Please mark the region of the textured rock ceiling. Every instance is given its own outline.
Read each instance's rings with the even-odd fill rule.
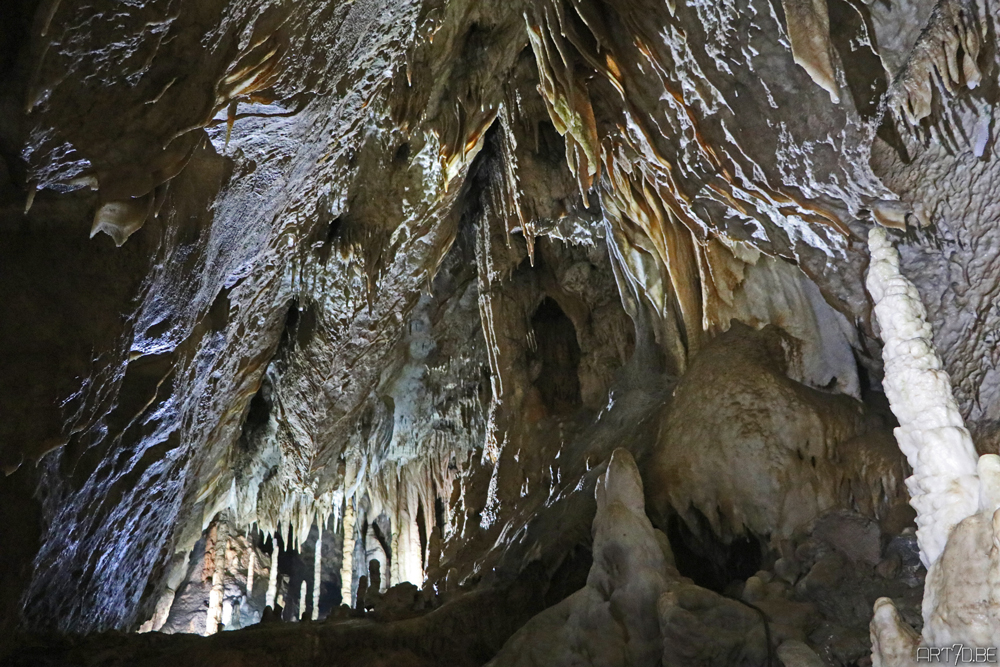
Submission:
[[[996,344],[1000,282],[997,8],[991,0],[510,0],[359,0],[319,3],[260,0],[8,0],[0,10],[0,460],[0,655],[6,664],[219,664],[327,664],[541,664],[666,665],[903,665],[922,626],[925,641],[1000,642],[1000,621],[968,633],[963,599],[1000,594],[961,568],[991,568],[992,458],[1000,447],[1000,358]],[[321,625],[272,625],[207,639],[174,636],[251,626],[262,620],[328,619]],[[876,319],[867,286],[870,229],[883,263],[871,293],[887,303]]]

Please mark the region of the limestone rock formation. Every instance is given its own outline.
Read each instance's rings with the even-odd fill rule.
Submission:
[[[899,665],[945,643],[1000,644],[997,510],[1000,506],[1000,192],[998,8],[995,0],[434,0],[295,2],[260,0],[7,0],[0,8],[0,665],[516,664]]]
[[[533,618],[507,642],[496,658],[489,663],[492,667],[589,664],[598,665],[656,665],[662,654],[660,631],[657,621],[657,601],[668,589],[669,550],[665,553],[645,512],[645,502],[640,474],[631,455],[625,449],[617,449],[612,455],[606,471],[596,484],[597,510],[593,527],[593,563],[585,587]]]
[[[902,462],[878,416],[865,414],[863,405],[847,396],[821,392],[788,378],[785,347],[796,345],[772,326],[757,332],[738,322],[699,352],[674,390],[671,405],[661,427],[660,442],[653,456],[647,477],[654,506],[663,517],[675,509],[693,526],[703,516],[718,535],[735,536],[748,531],[778,539],[789,538],[796,529],[835,507],[860,508],[873,517],[886,513],[892,505],[905,503]]]
[[[915,510],[921,558],[928,568],[922,607],[923,615],[922,648],[916,635],[900,619],[890,599],[879,599],[872,622],[873,662],[888,666],[915,664],[928,647],[956,646],[956,664],[974,664],[977,654],[964,655],[963,650],[987,649],[1000,641],[1000,600],[997,596],[1000,547],[1000,456],[988,454],[978,457],[954,401],[948,376],[940,370],[942,364],[930,340],[930,328],[916,289],[899,271],[899,259],[882,230],[872,229],[869,238],[873,261],[868,281],[883,334],[886,375],[884,383],[889,401],[901,424],[895,431],[900,447],[910,460],[914,475],[906,480]]]

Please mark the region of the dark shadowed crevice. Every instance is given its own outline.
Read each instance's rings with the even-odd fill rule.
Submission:
[[[535,312],[531,321],[536,348],[529,356],[533,376],[537,371],[535,383],[550,414],[567,414],[579,407],[582,401],[578,373],[581,354],[574,325],[553,298],[546,297]]]
[[[764,542],[752,534],[734,537],[727,543],[715,536],[707,520],[692,508],[691,512],[697,515],[699,522],[698,534],[691,530],[681,517],[674,515],[668,521],[666,533],[675,557],[675,563],[681,575],[691,578],[695,584],[722,594],[732,583],[744,581],[762,568],[765,552]]]
[[[585,586],[593,562],[592,551],[584,545],[577,545],[565,556],[559,566],[553,574],[545,593],[545,607],[551,607]]]

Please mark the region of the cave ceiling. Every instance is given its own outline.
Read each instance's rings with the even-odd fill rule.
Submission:
[[[597,664],[896,665],[917,642],[1000,642],[1000,603],[982,628],[962,615],[984,575],[995,564],[990,518],[1000,499],[1000,386],[1000,275],[997,8],[993,0],[330,0],[8,0],[0,9],[0,530],[0,634],[21,638],[8,664],[157,664],[270,645],[288,661],[232,664],[297,664],[343,650],[344,664],[570,664],[580,654]],[[252,639],[192,637],[254,625]]]

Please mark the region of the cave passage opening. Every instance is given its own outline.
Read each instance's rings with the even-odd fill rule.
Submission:
[[[695,509],[690,508],[697,524],[695,530],[678,515],[672,515],[667,522],[666,533],[674,555],[676,566],[680,574],[693,580],[695,584],[721,594],[730,594],[733,584],[740,584],[763,568],[766,552],[765,542],[759,537],[750,532],[725,540],[716,535],[706,518]]]
[[[532,316],[531,324],[535,342],[534,350],[529,356],[529,362],[536,386],[549,413],[559,415],[572,414],[582,403],[582,399],[578,372],[581,358],[581,352],[573,322],[552,297],[545,297]]]

